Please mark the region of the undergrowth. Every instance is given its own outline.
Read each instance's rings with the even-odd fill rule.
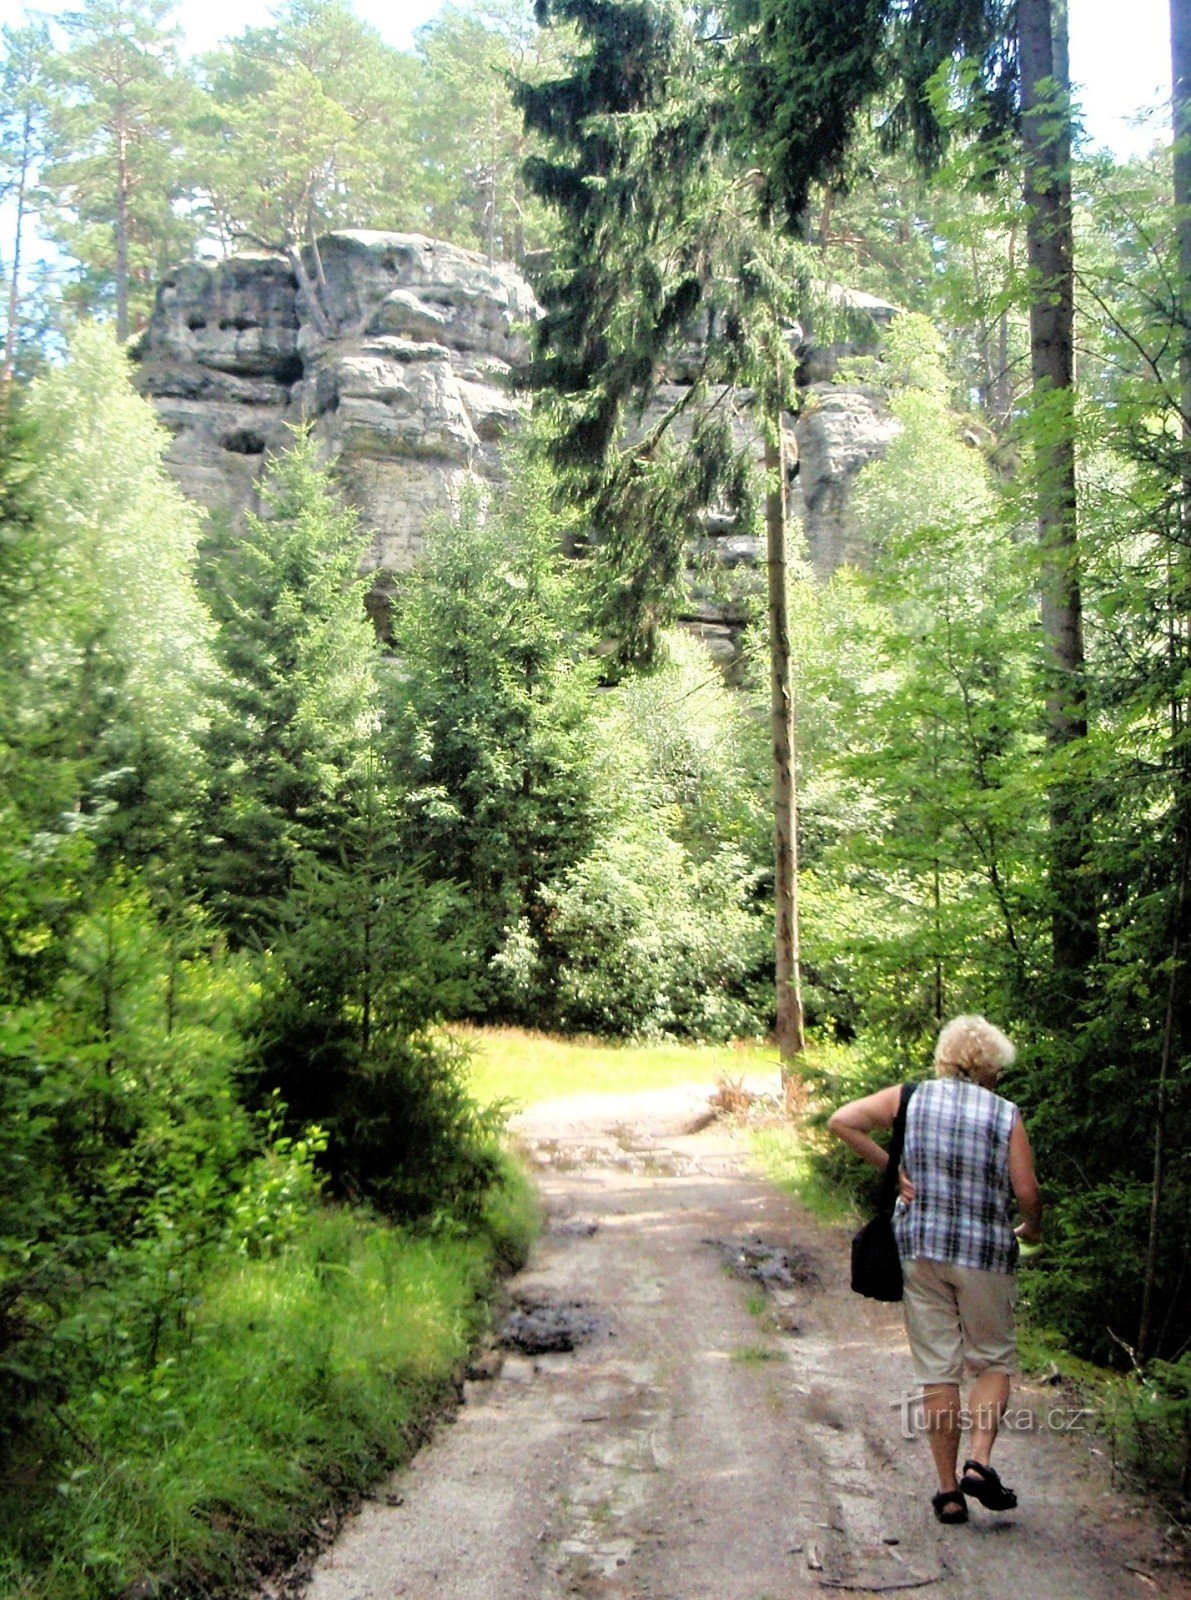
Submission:
[[[277,1254],[224,1261],[210,1277],[151,1369],[129,1364],[43,1422],[10,1467],[0,1509],[0,1593],[25,1600],[109,1600],[141,1577],[207,1589],[229,1584],[254,1550],[293,1548],[293,1530],[413,1453],[434,1411],[452,1395],[459,1370],[485,1319],[487,1295],[495,1270],[522,1264],[536,1227],[536,1203],[528,1180],[507,1162],[487,1200],[480,1225],[467,1231],[447,1219],[418,1234],[378,1220],[358,1209],[320,1207],[310,1212]]]

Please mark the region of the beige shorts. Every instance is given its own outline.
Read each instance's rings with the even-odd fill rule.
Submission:
[[[1017,1370],[1014,1319],[1017,1290],[1016,1274],[985,1271],[927,1259],[915,1259],[903,1262],[903,1307],[916,1380],[921,1384],[960,1383],[966,1363],[973,1373],[992,1372],[1013,1373]]]

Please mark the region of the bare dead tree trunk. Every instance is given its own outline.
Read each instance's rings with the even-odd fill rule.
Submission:
[[[20,304],[20,274],[28,178],[32,157],[33,116],[31,108],[26,108],[23,122],[20,167],[14,206],[14,231],[13,252],[7,306],[7,317],[3,369],[0,379],[0,419],[7,415],[15,370]]]
[[[1017,10],[1030,288],[1030,332],[1033,387],[1032,414],[1038,530],[1041,550],[1041,619],[1048,661],[1047,721],[1051,750],[1059,756],[1087,737],[1087,701],[1076,509],[1074,393],[1074,281],[1070,162],[1071,133],[1066,61],[1065,6],[1049,0],[1019,0]],[[1087,868],[1090,846],[1088,825],[1077,779],[1066,773],[1053,777],[1050,795],[1050,873],[1053,959],[1060,998],[1077,1004],[1097,947],[1095,899]]]
[[[122,114],[116,131],[117,153],[117,179],[115,233],[116,255],[116,336],[120,344],[126,343],[129,335],[129,248],[128,189],[129,183],[127,137],[127,131]]]
[[[784,1079],[787,1067],[805,1047],[799,944],[795,713],[792,687],[787,580],[787,500],[785,440],[781,410],[777,407],[767,420],[765,435],[767,558],[771,672],[771,724],[774,778],[776,1036]]]

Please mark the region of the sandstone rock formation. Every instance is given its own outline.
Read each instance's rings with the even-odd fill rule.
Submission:
[[[414,234],[344,231],[321,239],[320,307],[334,336],[319,335],[287,260],[269,255],[244,255],[182,266],[161,284],[152,321],[133,353],[139,363],[139,384],[174,437],[168,461],[185,491],[231,522],[257,506],[260,473],[267,453],[285,447],[290,424],[308,421],[372,537],[371,566],[378,571],[378,606],[383,609],[384,575],[408,569],[417,556],[428,518],[454,505],[467,478],[501,481],[501,442],[517,425],[523,405],[506,384],[510,369],[527,354],[527,334],[538,309],[530,287],[513,269],[457,247]],[[844,561],[863,560],[863,539],[849,516],[849,484],[863,465],[883,453],[894,429],[878,391],[832,382],[837,350],[809,351],[802,371],[809,401],[794,430],[800,467],[792,486],[792,507],[802,516],[812,565],[824,577]],[[710,513],[698,544],[712,557],[693,578],[686,622],[721,657],[730,657],[745,613],[743,595],[763,553],[754,535]],[[878,326],[894,309],[874,300],[859,308]],[[669,387],[657,399],[659,411],[681,391]],[[743,432],[750,432],[747,402],[738,408]]]
[[[265,453],[284,447],[289,424],[308,420],[373,538],[372,565],[386,572],[407,569],[417,554],[428,517],[452,505],[468,475],[500,478],[499,442],[520,415],[504,379],[526,352],[525,335],[538,309],[531,291],[519,274],[468,251],[417,235],[348,231],[320,240],[322,308],[336,335],[330,339],[317,335],[287,261],[280,257],[244,255],[186,265],[162,282],[151,322],[137,349],[139,384],[174,437],[168,460],[184,490],[219,515],[234,519],[255,503]]]
[[[850,387],[819,381],[810,386],[795,428],[799,470],[792,486],[791,509],[802,522],[808,557],[816,576],[825,580],[844,563],[863,566],[866,559],[865,537],[851,510],[851,489],[860,469],[883,456],[899,426],[890,415],[881,392],[869,386]]]

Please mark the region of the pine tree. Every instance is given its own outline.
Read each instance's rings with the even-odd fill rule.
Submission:
[[[40,23],[17,29],[3,28],[3,57],[0,69],[0,192],[11,209],[12,225],[3,359],[0,368],[0,420],[9,409],[21,328],[23,254],[30,220],[37,207],[37,183],[46,148],[52,53],[47,25]]]
[[[213,227],[229,247],[244,246],[286,254],[301,285],[310,317],[324,337],[335,333],[317,241],[326,228],[357,225],[370,211],[378,222],[413,224],[417,166],[405,109],[412,99],[416,66],[410,58],[386,46],[375,29],[361,22],[342,0],[290,0],[267,28],[252,28],[206,60],[205,74],[210,93],[207,113],[199,121],[194,154]]]
[[[526,192],[521,166],[527,151],[527,135],[510,93],[509,77],[543,79],[559,68],[559,50],[553,30],[538,29],[528,0],[497,0],[478,9],[449,6],[417,33],[417,49],[426,64],[418,88],[412,126],[417,144],[424,232],[485,251],[490,260],[503,259],[521,263],[527,251],[542,244],[549,227],[548,212]]]
[[[47,219],[50,233],[83,268],[76,296],[88,309],[114,308],[117,339],[123,343],[147,317],[156,285],[166,268],[189,254],[198,235],[198,218],[175,205],[184,192],[180,137],[192,108],[191,85],[176,55],[175,34],[168,24],[172,0],[88,0],[84,8],[61,19],[71,42],[56,64],[57,93],[53,107],[51,157],[44,174],[45,190],[56,198]]]
[[[224,550],[208,580],[218,630],[214,647],[223,674],[208,747],[212,771],[207,887],[216,911],[237,938],[268,938],[303,855],[333,859],[352,807],[351,792],[376,729],[378,710],[378,642],[365,610],[366,583],[359,571],[368,544],[352,513],[342,508],[310,437],[296,432],[292,449],[269,462],[261,490],[266,514],[249,518],[246,534]]]

